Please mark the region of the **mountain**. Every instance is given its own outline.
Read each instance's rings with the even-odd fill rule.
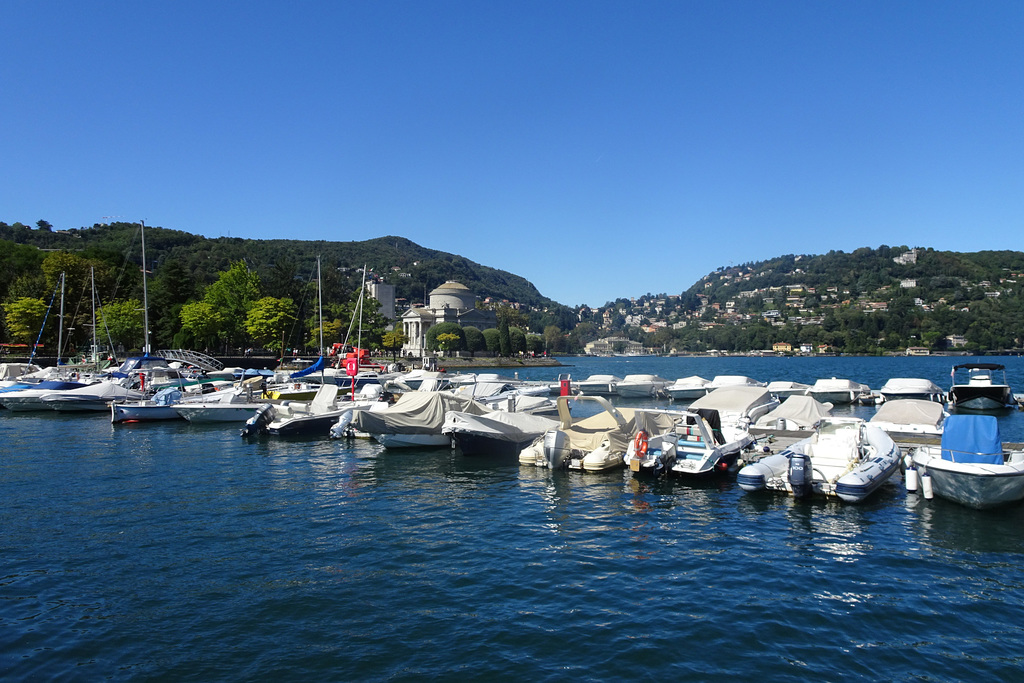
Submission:
[[[324,269],[334,269],[347,276],[357,288],[363,266],[396,287],[396,296],[415,303],[422,302],[429,291],[448,280],[457,280],[480,296],[519,302],[528,306],[542,306],[552,304],[526,279],[508,272],[476,263],[460,256],[423,247],[405,238],[390,236],[361,241],[308,241],[293,239],[258,240],[228,237],[210,238],[181,231],[147,226],[145,234],[148,266],[155,272],[168,260],[177,260],[200,284],[209,284],[233,262],[243,261],[262,276],[284,263],[298,277],[315,272],[318,255]],[[53,232],[43,220],[36,230],[20,224],[0,223],[0,240],[51,250],[102,252],[114,255],[137,251],[131,246],[138,241],[139,225],[130,223],[97,224],[92,227]]]

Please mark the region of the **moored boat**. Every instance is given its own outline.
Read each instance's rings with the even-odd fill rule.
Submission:
[[[727,443],[721,429],[715,429],[718,416],[715,411],[672,410],[660,409],[638,409],[635,413],[636,432],[627,449],[624,459],[626,467],[635,474],[667,474],[671,472],[686,475],[702,475],[727,472],[735,467],[743,450],[754,441],[747,433],[733,432],[734,440]]]
[[[779,453],[766,456],[741,468],[737,476],[737,483],[745,491],[770,490],[789,493],[796,498],[805,498],[814,495],[835,496],[846,502],[860,502],[875,491],[900,468],[900,449],[885,431],[858,418],[832,418],[822,419],[812,436],[795,443]]]
[[[652,374],[628,374],[617,384],[616,391],[621,398],[646,398],[658,396],[669,383],[669,381],[659,376]]]
[[[884,402],[878,409],[875,415],[870,419],[869,423],[880,427],[891,435],[918,435],[922,434],[935,435],[942,434],[944,422],[948,415],[941,404],[932,401],[920,399],[899,399]]]
[[[711,382],[706,379],[695,375],[675,380],[673,383],[667,385],[664,390],[668,395],[670,399],[677,401],[693,401],[705,395],[708,391],[707,385]]]
[[[450,436],[456,447],[465,455],[510,456],[518,456],[522,449],[529,445],[548,430],[557,427],[558,421],[551,418],[525,413],[502,411],[495,411],[481,415],[456,411],[448,411],[440,433]]]
[[[999,410],[1013,405],[1014,401],[1010,387],[1006,382],[1004,365],[992,363],[967,363],[954,366],[952,370],[953,383],[948,394],[948,401],[954,408],[979,411]]]
[[[597,471],[620,467],[632,436],[634,424],[634,410],[615,408],[605,397],[584,395],[572,398],[561,396],[557,399],[559,426],[548,431],[520,452],[519,463],[556,469],[563,468]],[[570,413],[570,399],[579,403],[589,403],[598,408],[599,413],[575,419]]]
[[[878,392],[882,401],[887,401],[905,399],[912,399],[943,402],[945,397],[945,392],[937,385],[929,380],[921,378],[891,378],[884,383]]]
[[[934,494],[972,508],[985,509],[1024,500],[1024,451],[1007,451],[1003,449],[997,418],[990,415],[950,415],[946,421],[940,446],[919,446],[907,459],[911,467],[915,468],[922,484],[927,477]],[[908,489],[917,488],[910,483],[919,480],[908,471]]]
[[[871,392],[867,386],[852,380],[833,377],[828,379],[818,379],[807,392],[820,402],[836,405],[849,404],[856,402],[860,396]]]

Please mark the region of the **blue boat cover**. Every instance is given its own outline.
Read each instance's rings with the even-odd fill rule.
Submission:
[[[975,415],[952,415],[945,419],[941,444],[941,458],[960,463],[1003,464],[1002,444],[997,420],[995,416]]]
[[[289,377],[293,379],[309,375],[319,371],[325,366],[325,360],[324,356],[320,356],[316,362],[304,369],[291,374]]]

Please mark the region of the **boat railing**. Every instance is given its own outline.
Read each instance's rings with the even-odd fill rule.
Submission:
[[[196,351],[184,349],[158,350],[157,355],[171,361],[177,361],[193,365],[207,372],[221,371],[225,365],[217,359],[202,353]]]

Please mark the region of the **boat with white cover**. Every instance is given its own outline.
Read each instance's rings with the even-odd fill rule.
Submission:
[[[860,502],[874,492],[899,469],[901,458],[899,447],[884,430],[861,419],[832,417],[823,419],[812,435],[793,444],[781,452],[763,457],[741,468],[737,476],[737,484],[746,492],[769,490],[790,493],[796,498],[805,498],[814,495],[834,496],[846,502]]]
[[[920,446],[907,458],[909,466],[915,469],[923,483],[925,476],[929,477],[934,494],[972,508],[984,509],[1024,500],[1024,451],[1008,451],[1003,449],[997,419],[993,415],[963,415],[952,415],[947,418],[940,446]],[[908,490],[915,478],[908,467]]]
[[[605,397],[580,395],[575,397],[561,396],[557,398],[559,426],[548,431],[520,452],[519,463],[556,469],[563,468],[598,471],[619,467],[623,464],[623,457],[631,440],[634,428],[634,409],[616,408]],[[580,405],[588,404],[599,411],[586,417],[574,418],[570,412],[570,400]]]
[[[688,408],[693,411],[708,410],[716,411],[727,442],[734,441],[748,432],[750,426],[764,415],[777,408],[780,404],[779,400],[768,392],[766,387],[742,385],[720,387],[694,402]]]
[[[603,374],[594,374],[585,379],[573,383],[576,390],[585,395],[596,395],[603,396],[616,395],[618,383],[623,379],[615,375]]]
[[[878,392],[882,401],[887,401],[905,399],[916,399],[942,403],[945,399],[945,391],[932,381],[921,378],[891,378],[884,383]]]
[[[417,391],[402,394],[394,404],[383,410],[368,410],[354,413],[351,425],[357,431],[367,433],[387,448],[424,447],[450,446],[452,437],[442,433],[446,414],[451,411],[482,415],[491,412],[489,408],[470,398],[455,395],[450,392],[429,392]]]
[[[836,405],[850,404],[856,402],[862,394],[869,393],[870,389],[865,385],[855,381],[847,379],[833,377],[828,379],[818,379],[811,387],[808,393],[823,404],[827,402]]]
[[[558,421],[552,418],[526,413],[502,411],[495,411],[481,415],[456,411],[448,411],[445,416],[445,420],[440,432],[448,436],[464,455],[518,456],[522,449],[529,445],[544,433],[558,426]]]
[[[880,427],[891,435],[912,435],[917,434],[938,435],[943,433],[945,419],[949,416],[942,404],[927,400],[919,399],[898,399],[885,402],[879,406],[874,416],[870,419],[869,423]]]
[[[696,375],[678,379],[665,387],[665,393],[667,393],[670,399],[677,401],[692,401],[705,395],[708,391],[707,385],[711,382],[706,379]]]
[[[726,443],[722,430],[714,428],[713,422],[717,422],[717,412],[706,410],[702,411],[658,409],[637,409],[635,413],[636,432],[626,451],[624,462],[627,468],[635,474],[661,475],[671,472],[688,475],[702,475],[727,472],[736,467],[743,450],[754,441],[748,434],[732,433],[737,439]]]
[[[742,386],[761,387],[765,387],[767,383],[750,378],[749,376],[736,375],[716,375],[706,388],[710,391],[725,387]]]
[[[953,383],[948,394],[948,400],[955,408],[981,411],[1002,409],[1013,405],[1014,401],[1012,391],[1006,381],[1004,365],[992,363],[969,363],[953,366]]]
[[[807,384],[791,381],[777,380],[768,383],[767,388],[769,392],[776,396],[782,401],[791,396],[798,395],[808,395],[811,387]]]
[[[829,417],[833,406],[829,403],[822,403],[808,395],[797,394],[788,397],[775,409],[758,418],[754,423],[754,427],[790,431],[810,430],[817,426],[821,419]]]
[[[617,384],[616,391],[621,398],[648,398],[658,396],[666,385],[670,384],[669,380],[653,374],[628,374]]]

